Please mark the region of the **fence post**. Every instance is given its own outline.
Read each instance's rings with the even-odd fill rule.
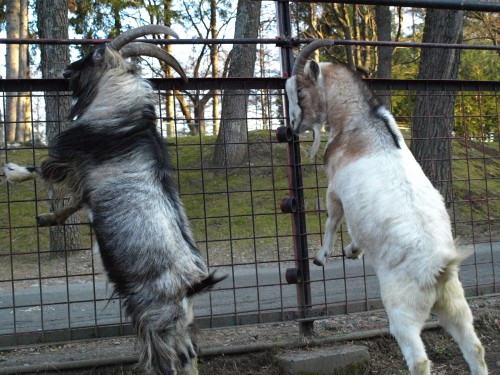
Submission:
[[[301,164],[300,145],[298,136],[293,133],[290,126],[278,128],[277,136],[278,140],[287,143],[287,159],[290,197],[282,200],[281,205],[281,211],[291,213],[292,221],[295,267],[286,271],[286,278],[287,282],[296,284],[297,296],[300,317],[299,326],[300,333],[305,336],[312,335],[314,321],[308,319],[308,313],[312,306],[309,261],[307,241],[306,221]],[[290,10],[288,1],[276,1],[276,7],[278,30],[279,36],[283,38],[291,38]],[[284,77],[289,77],[292,70],[294,60],[291,45],[281,46],[281,55],[282,73]],[[288,122],[288,104],[285,100],[284,107],[286,122]]]

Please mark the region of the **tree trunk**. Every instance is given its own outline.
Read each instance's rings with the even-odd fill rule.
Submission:
[[[308,27],[306,32],[314,38],[319,39],[322,37],[318,33],[317,28],[318,30],[317,4],[313,3],[308,4],[307,23]],[[319,48],[313,52],[310,58],[315,61],[319,61]]]
[[[455,93],[447,91],[433,91],[431,92],[417,92],[412,134],[411,150],[431,181],[444,197],[448,206],[452,200],[451,177],[451,139],[454,122]],[[426,14],[423,38],[423,43],[461,43],[462,38],[464,11],[433,10],[429,9]],[[423,48],[421,54],[418,79],[457,79],[460,54],[460,49],[427,49]]]
[[[375,6],[375,19],[377,30],[377,41],[391,41],[392,13],[391,15],[390,7],[386,6]],[[377,50],[377,78],[391,78],[393,48],[391,47],[379,46]],[[379,90],[376,94],[381,102],[389,109],[391,106],[390,90]]]
[[[347,40],[352,40],[351,28],[351,24],[349,20],[348,13],[346,10],[346,5],[342,4],[334,4],[335,13],[333,15],[337,20],[343,29],[344,33],[344,38]],[[351,69],[355,70],[356,66],[355,55],[353,51],[353,47],[350,45],[346,45],[346,54],[347,64]]]
[[[16,141],[23,142],[31,141],[31,107],[30,92],[25,92],[20,94],[17,105],[17,116],[16,137]],[[28,44],[23,44],[19,46],[19,78],[29,78],[29,67]],[[20,0],[20,19],[19,38],[28,38],[28,0]]]
[[[261,108],[261,117],[262,121],[263,129],[269,129],[270,118],[268,101],[269,99],[269,89],[262,89],[261,94],[259,96]],[[265,69],[266,65],[264,44],[259,44],[259,59],[260,77],[265,77]],[[261,32],[262,34],[262,29]]]
[[[6,99],[5,120],[6,129],[5,134],[7,142],[14,142],[16,137],[17,114],[18,98],[19,93],[15,92],[7,93]],[[19,0],[8,0],[6,3],[6,34],[7,38],[19,38],[20,24],[20,5]],[[19,44],[6,44],[6,79],[15,79],[19,78]]]
[[[247,122],[248,90],[226,90],[223,94],[222,102],[220,131],[217,138],[213,159],[214,165],[221,167],[232,167],[242,165],[248,161],[247,143]],[[238,0],[234,38],[257,38],[260,20],[261,2],[248,0]],[[228,72],[228,77],[253,77],[256,59],[256,44],[235,44],[231,53],[231,60]]]
[[[175,95],[173,89],[166,92],[165,100],[167,123],[167,138],[176,137],[175,114]],[[171,9],[172,1],[170,0],[165,0],[164,5],[163,22],[165,26],[171,27],[172,17],[172,13]],[[167,64],[162,64],[165,73],[165,77],[172,77],[173,73],[173,69]],[[162,47],[169,53],[172,53],[172,44],[168,44]]]
[[[216,90],[214,93],[212,100],[212,107],[213,129],[213,134],[216,135],[219,133],[220,124],[219,117],[219,92]],[[210,31],[212,39],[218,39],[217,20],[217,0],[210,0]],[[218,49],[218,45],[212,43],[211,48],[211,52],[212,76],[213,78],[217,78],[219,75],[218,71],[219,67]]]
[[[6,146],[5,143],[5,123],[2,114],[2,110],[0,107],[0,148],[4,148]]]
[[[39,37],[43,38],[68,39],[68,0],[36,0],[36,6]],[[71,98],[67,96],[60,96],[52,94],[45,94],[46,120],[46,130],[49,146],[56,135],[67,127],[67,119],[71,106]],[[52,257],[64,255],[64,250],[71,250],[81,248],[81,239],[79,226],[70,224],[78,223],[78,217],[76,213],[66,221],[67,225],[51,228],[50,239],[50,253]],[[43,78],[60,78],[64,69],[69,62],[69,48],[64,45],[41,45],[41,69]],[[63,192],[52,189],[49,193],[52,211],[60,209],[63,205]]]

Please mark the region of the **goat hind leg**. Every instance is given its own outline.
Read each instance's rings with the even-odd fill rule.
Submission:
[[[190,297],[183,297],[182,304],[185,314],[185,319],[183,323],[178,329],[185,334],[178,336],[182,339],[177,340],[177,351],[181,360],[181,366],[182,368],[178,375],[198,375],[198,367],[197,348],[193,340],[193,332],[194,310],[193,299]]]
[[[188,297],[184,297],[181,304],[171,304],[164,307],[166,313],[153,316],[152,322],[155,327],[167,326],[168,328],[159,330],[152,335],[150,340],[146,340],[146,346],[153,355],[149,357],[144,356],[141,362],[142,369],[151,369],[147,374],[189,375],[198,375],[197,358],[197,349],[192,337],[192,325],[194,316],[192,300]]]
[[[183,343],[177,343],[177,349],[179,354],[181,370],[179,371],[179,375],[198,375],[198,369],[197,364],[198,362],[196,350],[195,346],[189,337],[186,337]]]
[[[430,375],[430,369],[431,363],[427,356],[423,342],[420,335],[426,319],[429,315],[434,298],[432,291],[428,293],[421,291],[419,286],[415,284],[414,288],[408,285],[403,289],[399,281],[389,286],[381,283],[382,297],[389,319],[390,331],[395,338],[403,354],[411,374],[412,375]]]
[[[464,295],[463,289],[455,272],[449,279],[444,282],[438,282],[439,294],[439,298],[432,311],[438,318],[440,323],[443,327],[454,339],[458,344],[471,370],[471,374],[476,375],[488,375],[488,369],[485,360],[485,354],[484,349],[474,330],[473,323],[473,317]]]
[[[400,316],[396,318],[395,315],[405,314],[405,312],[394,312],[389,315],[390,327],[390,332],[395,338],[405,358],[407,364],[410,370],[411,375],[430,375],[430,362],[426,354],[424,345],[420,335],[422,329],[424,324],[424,321],[413,320],[411,316]]]
[[[323,245],[316,255],[313,262],[315,265],[322,266],[326,263],[327,258],[334,250],[334,245],[336,233],[344,214],[343,208],[342,204],[334,192],[328,189],[327,198],[327,208],[328,216],[325,227],[325,235]]]

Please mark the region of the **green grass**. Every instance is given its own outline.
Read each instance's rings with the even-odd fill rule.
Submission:
[[[200,249],[211,265],[238,263],[268,262],[293,258],[292,233],[290,215],[281,213],[280,206],[281,199],[288,196],[286,145],[274,142],[274,132],[260,131],[251,133],[249,137],[249,165],[231,170],[218,170],[211,168],[211,159],[215,141],[215,137],[181,137],[169,146],[169,151],[178,174],[178,184],[184,204]],[[498,158],[484,159],[481,151],[453,141],[453,170],[455,202],[453,216],[458,223],[456,234],[467,237],[478,236],[474,231],[488,231],[488,220],[500,217],[500,205],[497,200],[500,195],[500,162]],[[39,261],[38,254],[46,252],[49,246],[49,230],[36,228],[34,218],[37,214],[48,210],[46,187],[40,182],[27,182],[22,184],[0,184],[0,255],[22,254],[27,264]],[[302,168],[309,247],[314,251],[319,245],[326,216],[325,211],[318,212],[318,207],[325,208],[325,192],[327,183],[322,166],[309,160],[305,153],[310,147],[311,136],[306,134],[302,148]],[[41,161],[45,154],[45,150],[8,150],[8,160],[19,164],[32,165],[34,160]],[[2,261],[0,267],[0,275],[3,280],[13,270]],[[82,232],[85,246],[90,247],[88,226]],[[477,226],[470,225],[471,221],[478,222]],[[46,256],[42,256],[42,261],[48,261]],[[43,200],[36,205],[35,199]]]
[[[454,195],[457,229],[458,234],[465,237],[488,237],[489,226],[494,224],[490,220],[500,218],[500,161],[499,157],[486,156],[481,144],[471,144],[475,147],[466,147],[458,142],[453,142],[453,162],[452,166]],[[493,151],[499,152],[492,147],[488,151]]]

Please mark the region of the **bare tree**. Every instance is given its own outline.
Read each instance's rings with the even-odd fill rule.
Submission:
[[[214,151],[213,161],[214,165],[222,167],[230,167],[242,165],[248,160],[247,145],[247,124],[248,90],[225,90],[222,97],[221,124]],[[261,2],[248,0],[238,0],[234,38],[257,38],[260,20]],[[228,73],[228,77],[253,77],[257,54],[256,44],[235,44],[231,52]]]
[[[68,0],[36,0],[36,7],[39,38],[68,39]],[[66,128],[68,124],[66,120],[69,114],[71,105],[71,97],[57,94],[58,93],[45,93],[46,129],[49,146],[57,134]],[[78,222],[78,218],[75,214],[67,220],[64,226],[51,228],[50,237],[50,250],[51,256],[60,256],[67,250],[77,249],[81,247],[81,237],[78,225],[71,225]],[[69,51],[66,45],[47,45],[41,45],[41,69],[43,78],[60,78],[64,69],[69,62]],[[51,213],[63,207],[63,193],[57,189],[52,189],[48,192],[51,198]]]
[[[413,124],[411,149],[428,177],[445,198],[448,205],[452,200],[451,177],[451,138],[454,122],[455,92],[433,91],[431,92],[417,92]],[[429,9],[426,14],[422,43],[440,43],[457,44],[462,42],[464,11],[439,10]],[[428,49],[421,50],[418,79],[456,79],[458,74],[458,68],[460,56],[460,49]]]
[[[181,18],[185,28],[192,29],[198,38],[202,39],[213,38],[218,38],[221,30],[225,29],[230,19],[232,18],[228,7],[230,2],[223,0],[210,0],[210,2],[199,0],[184,0],[182,4]],[[214,134],[217,134],[219,130],[219,95],[218,90],[213,89],[208,91],[199,91],[189,94],[184,98],[177,93],[176,97],[186,118],[189,129],[192,135],[205,133],[206,122],[205,117],[205,110],[211,101],[212,106],[213,130]],[[203,77],[207,76],[218,77],[225,74],[225,67],[223,72],[220,71],[219,60],[220,45],[216,44],[204,45],[197,51],[192,63],[193,68],[192,73],[192,77]],[[192,116],[190,113],[192,109]],[[189,102],[185,99],[188,98]]]
[[[298,4],[294,4],[295,12],[294,17],[295,27],[299,35],[310,38],[325,38],[354,40],[376,40],[375,14],[375,7],[366,5],[349,5],[340,3],[308,4]],[[349,45],[342,49],[339,48],[331,50],[336,54],[330,58],[349,64],[352,68],[360,67],[370,72],[374,72],[376,59],[373,49],[365,46],[354,47]],[[300,32],[303,25],[304,31]]]

